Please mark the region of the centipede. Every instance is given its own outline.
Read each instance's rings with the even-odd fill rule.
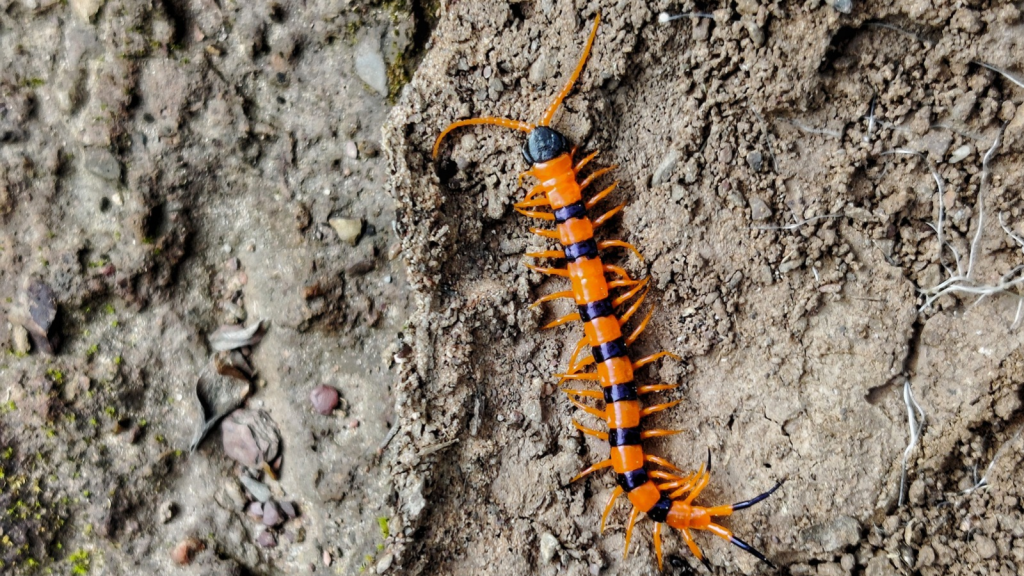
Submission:
[[[753,498],[730,505],[701,506],[694,503],[710,482],[711,454],[695,473],[684,473],[666,459],[644,452],[644,440],[672,435],[681,431],[662,429],[641,429],[642,419],[681,403],[681,399],[641,407],[641,397],[678,388],[678,384],[651,384],[638,386],[633,377],[636,370],[664,358],[681,359],[675,353],[663,351],[632,360],[628,351],[652,320],[654,308],[626,335],[623,330],[641,308],[650,288],[648,278],[634,280],[624,268],[602,261],[601,252],[614,248],[627,249],[642,260],[639,249],[620,239],[595,240],[595,231],[623,210],[623,202],[591,219],[589,214],[618,187],[617,181],[584,200],[583,194],[596,179],[615,169],[615,165],[599,168],[580,180],[580,173],[600,152],[595,151],[576,162],[577,148],[550,124],[564,99],[571,93],[588,60],[601,20],[597,13],[581,56],[563,88],[555,96],[536,124],[502,117],[487,116],[454,121],[439,133],[431,153],[436,161],[446,135],[459,128],[476,125],[492,125],[527,133],[521,152],[529,168],[517,176],[520,189],[526,176],[538,181],[513,208],[521,215],[556,224],[554,229],[532,227],[529,231],[544,239],[557,241],[562,248],[525,253],[526,258],[564,261],[564,267],[524,265],[534,272],[569,279],[572,288],[540,297],[531,307],[560,299],[574,300],[576,311],[546,324],[544,330],[580,321],[585,332],[571,353],[565,373],[556,374],[560,387],[566,384],[581,388],[562,388],[571,403],[587,414],[604,421],[608,431],[595,430],[572,419],[575,429],[608,443],[609,457],[581,471],[572,482],[609,467],[616,473],[616,485],[602,512],[601,533],[617,500],[625,494],[631,506],[626,529],[624,559],[628,554],[633,529],[641,512],[654,522],[653,541],[659,569],[663,568],[661,530],[665,524],[677,530],[693,555],[710,569],[709,562],[694,539],[693,531],[707,531],[773,566],[766,556],[716,521],[765,500],[783,485],[781,481],[769,490]],[[586,398],[603,403],[603,409],[588,405]],[[582,388],[587,382],[599,384],[599,390]],[[581,357],[588,346],[591,354]]]

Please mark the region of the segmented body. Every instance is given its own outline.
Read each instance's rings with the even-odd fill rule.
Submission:
[[[692,553],[706,563],[689,530],[707,530],[768,562],[763,555],[712,520],[750,506],[766,498],[782,484],[753,499],[733,505],[702,507],[692,503],[710,481],[710,460],[696,472],[685,476],[667,461],[644,452],[641,442],[648,438],[677,433],[672,430],[641,430],[641,418],[675,405],[677,401],[641,408],[640,395],[675,388],[672,384],[635,385],[634,370],[665,356],[679,358],[669,352],[662,352],[632,361],[627,349],[646,327],[654,311],[650,312],[627,337],[621,329],[643,304],[648,281],[632,279],[624,269],[603,262],[599,251],[613,247],[629,248],[639,256],[637,249],[622,240],[596,241],[593,231],[623,208],[623,203],[592,220],[587,213],[616,188],[615,183],[585,201],[582,193],[594,180],[615,167],[599,169],[580,182],[577,174],[597,153],[593,153],[574,165],[574,150],[563,135],[547,126],[582,71],[597,31],[597,17],[582,56],[567,84],[545,111],[538,125],[504,118],[486,117],[456,121],[443,130],[435,142],[433,154],[436,158],[443,138],[452,130],[462,126],[490,124],[522,131],[530,134],[522,152],[531,168],[520,176],[533,176],[540,181],[515,208],[520,214],[556,223],[556,230],[531,228],[531,232],[560,242],[562,249],[528,253],[529,257],[565,259],[565,268],[548,268],[526,265],[535,271],[565,277],[571,281],[571,289],[541,297],[534,305],[560,298],[572,298],[578,311],[547,324],[546,329],[579,320],[583,322],[584,334],[570,358],[568,371],[560,376],[560,381],[596,381],[602,390],[565,389],[576,406],[606,422],[609,432],[596,431],[573,422],[577,429],[608,442],[610,457],[586,469],[575,480],[602,468],[611,467],[617,475],[617,484],[602,516],[601,529],[616,499],[625,493],[632,506],[625,539],[627,552],[634,523],[641,511],[655,521],[654,540],[659,566],[662,562],[660,531],[663,522],[679,530]],[[603,411],[582,403],[580,397],[605,401]],[[576,362],[585,345],[591,348],[591,355]],[[620,315],[615,310],[633,300]],[[626,289],[615,297],[613,289]],[[595,371],[583,371],[593,364]]]

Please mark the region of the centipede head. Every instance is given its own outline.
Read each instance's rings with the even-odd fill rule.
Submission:
[[[546,126],[538,126],[529,132],[527,140],[524,144],[522,150],[524,158],[528,164],[533,165],[549,161],[571,150],[571,145],[566,137],[557,131]]]

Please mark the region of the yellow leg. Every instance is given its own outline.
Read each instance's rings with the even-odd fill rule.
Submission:
[[[640,412],[641,417],[645,417],[650,415],[667,409],[679,404],[682,401],[678,400],[669,402],[644,408]]]
[[[662,525],[662,523],[656,523],[653,535],[655,550],[659,567],[659,571],[663,569],[662,552],[662,545],[660,533]]]
[[[694,540],[692,535],[688,529],[683,529],[682,532],[683,537],[692,554],[701,562],[707,564],[701,551]]]
[[[591,209],[595,207],[599,202],[605,198],[617,188],[618,181],[612,184],[586,201],[585,205],[587,209]]]
[[[546,295],[542,297],[530,305],[530,308],[534,308],[545,302],[551,301],[560,298],[572,298],[573,296],[572,291],[564,291],[562,292],[558,292]]]
[[[669,469],[676,472],[680,472],[680,470],[669,462],[666,459],[648,454],[646,454],[645,459],[646,461]]]
[[[611,459],[608,459],[593,465],[581,472],[569,482],[575,482],[580,479],[600,469],[612,466],[612,462]]]
[[[639,337],[650,321],[652,317],[654,312],[653,306],[644,319],[630,335],[626,338],[625,342],[627,346],[632,344]]]
[[[619,321],[620,327],[626,324],[632,316],[640,307],[644,301],[647,294],[647,290],[645,290],[639,297],[627,310],[620,318]]]
[[[542,329],[548,329],[556,327],[571,322],[580,320],[580,316],[578,312],[564,316],[545,325]]]
[[[607,518],[614,505],[616,499],[624,493],[624,491],[620,486],[616,486],[609,499],[603,512],[600,527],[600,532],[603,533]]]
[[[590,365],[596,361],[592,355],[586,357],[577,364],[571,366],[570,364],[569,373],[575,373]]]
[[[608,167],[602,168],[595,171],[586,177],[580,184],[580,189],[583,190],[588,186],[595,180],[601,176],[617,168],[617,165],[613,165]]]
[[[668,390],[676,388],[680,385],[677,384],[656,384],[652,385],[647,385],[641,386],[637,388],[637,394],[645,394],[660,391]]]
[[[561,235],[555,230],[550,230],[531,227],[530,232],[543,237],[555,240],[559,240]]]
[[[568,389],[562,389],[562,393],[563,392],[570,395],[582,396],[597,399],[603,399],[604,397],[603,393],[598,391],[592,390]]]
[[[684,432],[681,430],[655,429],[650,430],[646,430],[641,433],[641,439],[655,438],[668,436],[678,434]]]
[[[574,419],[572,422],[575,428],[580,431],[584,433],[598,438],[602,440],[607,441],[608,437],[607,433],[598,431],[590,428],[585,427],[580,424]]]
[[[597,243],[597,245],[600,250],[604,250],[613,247],[622,247],[631,250],[639,260],[644,261],[643,257],[635,246],[626,242],[619,240],[605,240]]]
[[[570,277],[568,270],[559,268],[553,268],[539,267],[525,262],[525,266],[531,270],[539,273],[564,277]]]
[[[676,360],[682,360],[679,356],[670,352],[664,351],[643,358],[633,363],[633,368],[637,369],[645,365],[667,356]]]
[[[598,418],[603,419],[605,418],[605,413],[600,410],[586,405],[570,397],[569,399],[572,404],[584,411]]]
[[[628,281],[635,282],[624,269],[618,266],[610,264],[604,264],[603,267],[604,272],[608,273],[612,273],[618,275],[619,277]]]
[[[613,307],[617,307],[622,304],[631,299],[647,284],[649,279],[645,278],[639,282],[627,292],[613,299],[612,303]]]
[[[582,71],[584,65],[590,52],[600,19],[600,14],[595,16],[594,25],[590,35],[585,45],[584,51],[577,65],[565,86],[563,88],[545,111],[538,126],[547,126],[552,119],[558,107],[571,90]]]
[[[522,188],[522,183],[524,178],[528,176],[534,176],[535,174],[532,168],[519,174],[517,180],[517,186]]]
[[[565,252],[558,250],[545,250],[547,251],[534,252],[526,253],[525,256],[533,258],[565,258]]]
[[[576,359],[581,352],[585,346],[589,344],[589,338],[585,335],[577,344],[573,352],[570,357],[569,362],[569,367],[568,373],[572,374],[579,371],[577,369],[573,369],[575,365]]]
[[[585,166],[594,158],[598,155],[600,151],[595,151],[590,154],[584,158],[577,164],[574,167],[574,172],[577,173]]]
[[[520,202],[513,204],[514,208],[519,209],[525,208],[540,207],[549,207],[551,202],[545,197],[543,198],[537,198],[529,200],[524,200]]]
[[[526,216],[549,221],[554,221],[555,217],[553,213],[540,212],[523,210],[523,209],[517,207],[513,208],[519,213]]]
[[[625,546],[623,558],[627,558],[629,549],[629,544],[631,539],[631,535],[637,518],[639,513],[639,508],[634,507],[631,512],[628,523],[625,539]]]
[[[600,226],[623,209],[626,204],[622,203],[613,208],[593,221],[593,226],[596,228]],[[554,219],[553,213],[550,219]]]

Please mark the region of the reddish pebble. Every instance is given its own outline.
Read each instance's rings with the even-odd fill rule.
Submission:
[[[348,427],[351,429],[359,428],[360,422],[358,419],[354,419],[349,422]]]
[[[268,501],[263,507],[262,523],[267,526],[272,527],[281,523],[284,519],[284,515],[279,506],[274,501]]]
[[[263,509],[263,504],[260,502],[253,502],[248,505],[247,514],[255,520],[261,520],[264,514]]]
[[[186,565],[190,563],[197,552],[202,551],[205,547],[202,542],[195,538],[190,537],[183,540],[175,546],[171,553],[172,560],[179,565]]]
[[[339,399],[337,390],[328,386],[320,385],[313,389],[310,395],[310,399],[315,410],[323,415],[328,415],[337,407]]]

